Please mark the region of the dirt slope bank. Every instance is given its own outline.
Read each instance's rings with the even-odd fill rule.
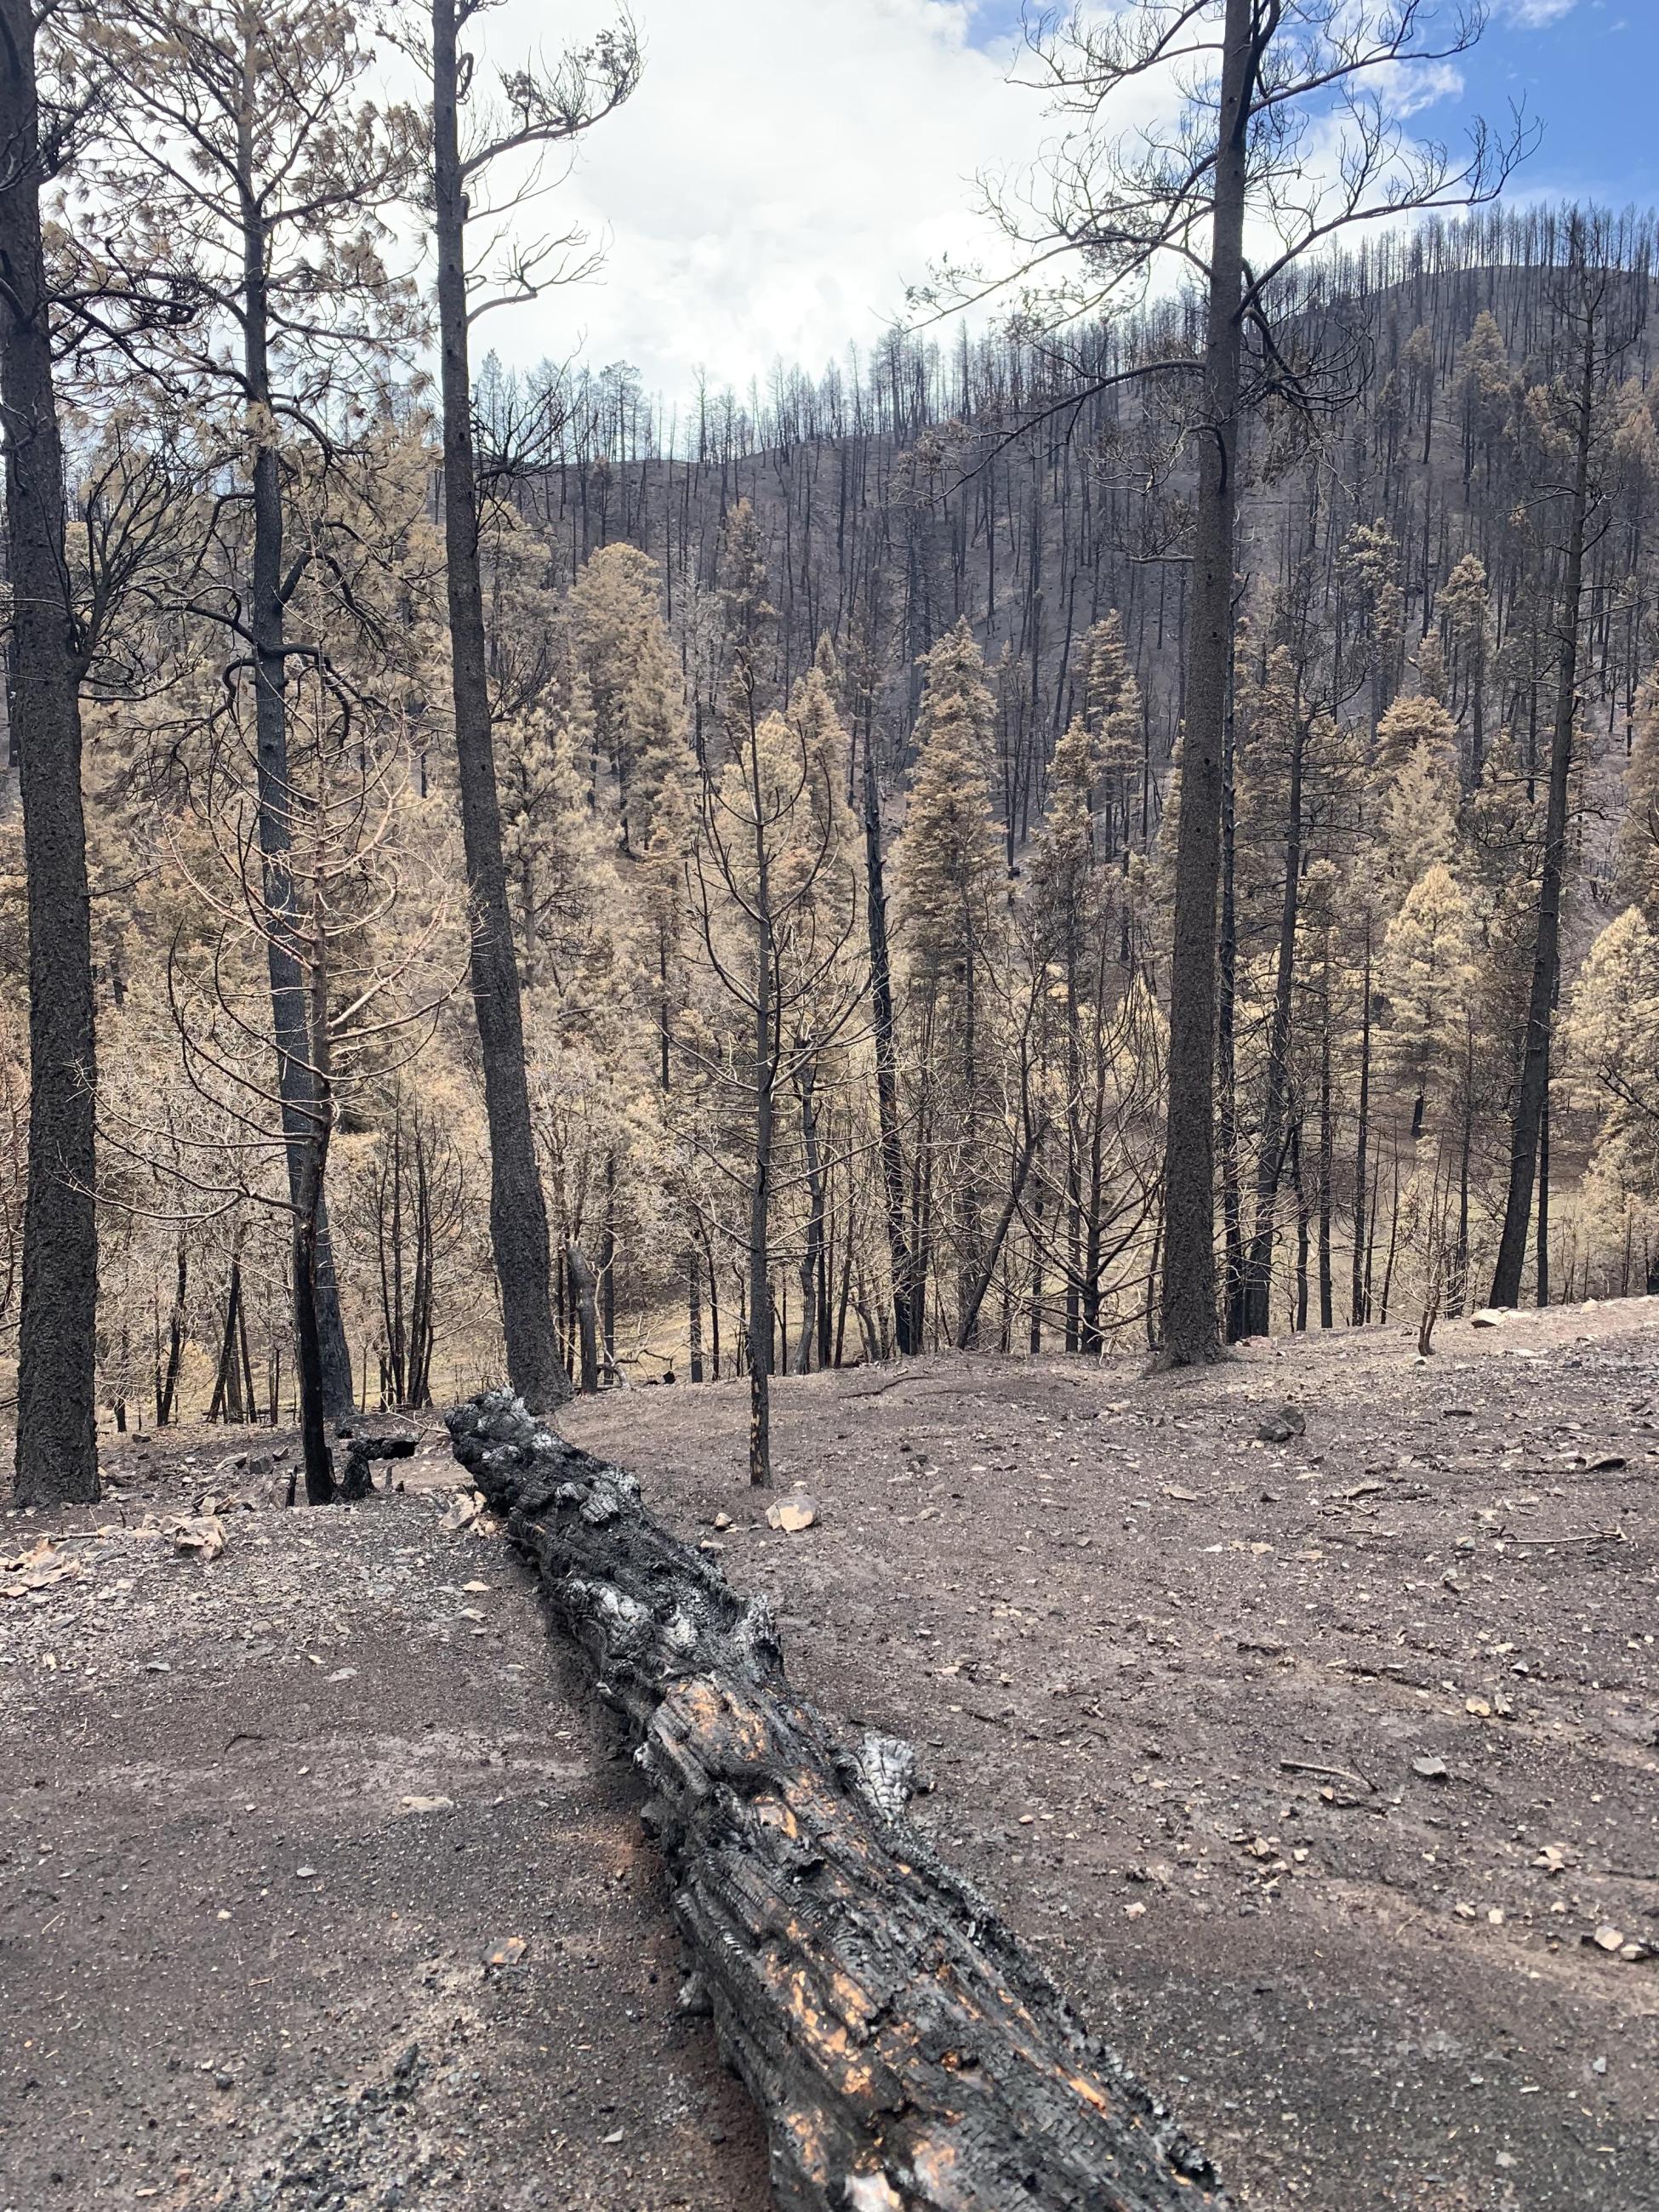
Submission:
[[[821,1522],[801,1535],[770,1531],[742,1483],[743,1386],[644,1390],[572,1409],[568,1433],[637,1469],[654,1510],[723,1551],[731,1579],[775,1595],[793,1676],[826,1707],[918,1741],[938,1785],[921,1817],[1034,1942],[1096,2026],[1173,2100],[1247,2204],[1336,2212],[1577,2212],[1658,2203],[1659,1690],[1654,1485],[1659,1472],[1659,1305],[1635,1303],[1441,1329],[1439,1355],[1421,1368],[1404,1333],[1372,1331],[1251,1351],[1211,1376],[1147,1383],[1129,1366],[960,1358],[780,1385],[778,1464],[821,1503]]]

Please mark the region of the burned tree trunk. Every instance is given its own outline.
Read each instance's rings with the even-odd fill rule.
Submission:
[[[848,1751],[788,1683],[766,1601],[738,1598],[710,1559],[681,1544],[644,1511],[635,1480],[539,1429],[507,1393],[488,1393],[447,1416],[455,1452],[538,1571],[554,1619],[589,1659],[600,1697],[623,1718],[650,1795],[645,1812],[676,1882],[675,1911],[706,1990],[723,2052],[753,2094],[769,2130],[774,2190],[785,2212],[1138,2212],[1224,2204],[1212,2170],[1166,2112],[1083,2027],[983,1900],[941,1862],[904,1814],[910,1753],[880,1737]]]
[[[554,1322],[550,1237],[528,1090],[520,982],[507,897],[489,680],[468,336],[471,319],[465,255],[470,170],[462,153],[459,113],[471,64],[458,50],[458,33],[471,11],[464,0],[434,0],[432,10],[433,175],[442,433],[444,524],[456,774],[467,884],[472,903],[470,973],[482,1064],[490,1164],[490,1238],[501,1293],[508,1372],[516,1388],[537,1407],[557,1406],[571,1395]]]
[[[568,1240],[566,1249],[567,1267],[576,1310],[580,1352],[580,1389],[583,1395],[592,1395],[599,1392],[600,1374],[595,1273],[580,1245]]]
[[[42,12],[26,0],[5,0],[0,10],[0,404],[4,423],[3,489],[12,727],[20,776],[27,914],[29,1116],[15,1422],[16,1503],[24,1506],[94,1502],[100,1497],[94,1415],[98,1257],[94,1133],[94,1022],[88,878],[82,781],[81,683],[87,671],[65,553],[65,476],[52,367],[54,303],[44,252],[40,200],[55,172],[54,142],[62,135],[42,108],[36,82],[35,43]]]
[[[344,1471],[341,1478],[338,1496],[345,1503],[362,1502],[374,1496],[372,1462],[376,1460],[392,1461],[413,1456],[417,1448],[417,1439],[407,1437],[353,1436],[349,1439]]]

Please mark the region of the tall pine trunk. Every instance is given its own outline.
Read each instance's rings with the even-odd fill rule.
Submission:
[[[1370,1321],[1370,1241],[1367,1200],[1372,1012],[1372,933],[1370,915],[1367,914],[1363,977],[1359,1075],[1354,1164],[1353,1215],[1350,1321],[1358,1327]]]
[[[1548,1084],[1551,1027],[1559,976],[1560,914],[1573,741],[1596,363],[1596,313],[1586,300],[1574,446],[1574,457],[1559,629],[1556,708],[1551,743],[1544,843],[1525,1041],[1513,1125],[1505,1209],[1490,1301],[1497,1308],[1518,1304]]]
[[[459,63],[457,47],[459,0],[433,0],[433,149],[442,416],[444,520],[454,731],[465,867],[472,908],[469,971],[480,1044],[491,1160],[490,1232],[501,1299],[508,1373],[514,1389],[532,1409],[545,1409],[568,1398],[571,1387],[559,1355],[553,1314],[547,1214],[536,1157],[526,1073],[520,988],[508,905],[489,693],[471,393],[465,242],[466,188],[459,139]]]
[[[869,954],[869,976],[885,1223],[892,1273],[895,1344],[902,1355],[920,1351],[920,1318],[915,1255],[906,1232],[905,1162],[899,1126],[895,1024],[878,790],[874,763],[872,732],[866,725],[862,759],[862,799],[866,870],[866,915]]]
[[[1216,161],[1193,566],[1171,970],[1161,1311],[1163,1364],[1176,1366],[1209,1362],[1218,1353],[1214,1258],[1214,1069],[1217,985],[1216,931],[1220,854],[1221,755],[1231,662],[1243,234],[1254,9],[1251,0],[1226,0]]]
[[[1265,1093],[1257,1164],[1255,1221],[1245,1259],[1243,1334],[1264,1337],[1271,1333],[1270,1297],[1279,1187],[1283,1178],[1285,1147],[1284,1131],[1290,1085],[1290,1057],[1296,938],[1299,900],[1302,843],[1302,793],[1306,726],[1298,709],[1293,720],[1285,825],[1283,881],[1274,1000],[1269,1027]]]
[[[79,703],[82,653],[66,588],[64,460],[52,379],[50,307],[40,230],[40,163],[33,0],[0,0],[0,398],[4,411],[6,512],[12,606],[13,731],[20,771],[27,908],[30,1079],[28,1167],[24,1224],[15,1455],[17,1502],[23,1506],[94,1502],[99,1497],[94,1389],[98,1247],[94,1206],[94,1004]]]
[[[295,1277],[295,1300],[303,1299],[308,1282],[316,1310],[308,1321],[295,1307],[296,1342],[314,1338],[314,1357],[303,1353],[298,1364],[301,1391],[314,1386],[322,1393],[315,1419],[346,1418],[354,1410],[351,1367],[333,1269],[322,1167],[327,1140],[327,1110],[320,1095],[317,1067],[326,1041],[312,1035],[290,858],[296,807],[289,762],[283,506],[269,361],[268,238],[262,209],[252,186],[255,126],[251,51],[244,77],[241,134],[243,291],[241,321],[248,435],[251,446],[253,536],[249,614],[254,674],[257,829],[261,860],[261,901],[290,1207],[305,1232],[295,1239],[296,1271],[303,1251],[307,1272]]]

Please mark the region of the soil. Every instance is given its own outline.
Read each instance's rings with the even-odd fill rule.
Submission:
[[[793,1679],[830,1713],[916,1741],[931,1784],[915,1814],[1012,1922],[1086,2016],[1180,2112],[1246,2206],[1282,2212],[1582,2212],[1659,2205],[1659,1690],[1653,1484],[1659,1471],[1659,1301],[1441,1326],[1425,1364],[1409,1331],[1368,1330],[1249,1347],[1214,1372],[1147,1382],[1132,1362],[954,1357],[779,1382],[774,1400],[778,1476],[817,1508],[804,1532],[774,1531],[744,1483],[745,1385],[618,1391],[567,1413],[568,1432],[640,1472],[650,1506],[776,1604]],[[683,1964],[626,1762],[489,1528],[453,1527],[456,1474],[435,1432],[365,1506],[288,1512],[268,1431],[240,1466],[233,1432],[199,1431],[109,1454],[110,1499],[88,1512],[0,1519],[0,1559],[67,1535],[9,1584],[71,1564],[76,1572],[0,1601],[0,1718],[9,1778],[0,1864],[0,2212],[95,2205],[514,2212],[532,2206],[757,2212],[769,2202],[760,2132],[702,2024],[678,2010]],[[179,1556],[165,1528],[213,1492],[224,1555]]]
[[[617,1392],[569,1411],[566,1431],[641,1475],[647,1504],[686,1536],[718,1548],[733,1583],[772,1595],[794,1681],[829,1711],[916,1742],[934,1786],[915,1809],[948,1856],[994,1899],[1088,2018],[1176,2107],[1246,2206],[1328,2212],[1589,2212],[1659,2205],[1659,1615],[1654,1485],[1659,1472],[1659,1301],[1442,1324],[1431,1359],[1415,1359],[1415,1331],[1373,1329],[1254,1346],[1211,1373],[1146,1381],[1130,1362],[953,1357],[781,1382],[774,1396],[777,1482],[807,1492],[818,1518],[801,1534],[772,1529],[742,1476],[747,1437],[744,1384]]]
[[[436,1439],[390,1472],[409,1486],[357,1507],[287,1510],[269,1431],[240,1467],[234,1431],[198,1430],[106,1455],[107,1499],[89,1510],[0,1516],[0,1558],[15,1560],[47,1536],[75,1535],[0,1588],[68,1565],[64,1577],[0,1600],[0,1732],[7,1782],[0,1825],[0,2204],[9,2212],[112,2207],[526,2212],[529,2207],[750,2212],[767,2202],[763,2146],[747,2100],[720,2066],[708,2026],[678,2011],[684,1971],[657,1862],[642,1844],[631,1771],[496,1539],[442,1525],[459,1476]],[[200,1505],[206,1492],[222,1500],[222,1557],[179,1556],[168,1535],[137,1532]]]

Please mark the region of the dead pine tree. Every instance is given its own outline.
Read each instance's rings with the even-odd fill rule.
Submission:
[[[946,271],[925,296],[935,307],[983,298],[1012,282],[1022,294],[1017,327],[1043,331],[1062,388],[1030,408],[1024,429],[1047,425],[1110,386],[1151,380],[1180,397],[1195,470],[1171,958],[1158,1364],[1171,1368],[1219,1357],[1215,1256],[1215,1063],[1224,740],[1233,653],[1237,519],[1249,423],[1270,400],[1315,420],[1352,372],[1352,361],[1310,354],[1305,328],[1284,313],[1299,264],[1357,227],[1413,211],[1479,204],[1493,197],[1532,140],[1521,122],[1501,141],[1474,124],[1465,158],[1413,137],[1387,103],[1386,83],[1401,63],[1447,60],[1471,46],[1485,21],[1479,8],[1372,0],[1144,0],[1125,9],[1036,17],[1026,35],[1036,82],[1066,125],[1036,185],[987,198],[1016,250],[1014,272],[988,283],[971,272]],[[1162,274],[1199,277],[1203,339],[1099,374],[1066,360],[1064,330],[1133,307]],[[1119,114],[1146,90],[1168,96],[1171,123],[1120,130]],[[1245,249],[1252,225],[1269,241],[1259,259]]]
[[[101,1130],[106,1147],[132,1161],[154,1161],[158,1139],[169,1138],[168,1166],[198,1223],[228,1218],[256,1206],[276,1211],[289,1223],[295,1359],[307,1502],[325,1504],[337,1494],[326,1425],[331,1417],[319,1316],[319,1227],[328,1154],[342,1099],[392,1079],[422,1048],[454,983],[435,962],[445,902],[398,842],[399,785],[392,763],[398,732],[372,729],[350,692],[320,663],[295,685],[289,708],[291,781],[279,793],[288,860],[279,900],[272,900],[259,817],[274,801],[241,691],[226,691],[205,726],[172,738],[155,774],[179,801],[169,830],[169,859],[199,906],[204,929],[192,945],[176,939],[167,965],[167,1000],[179,1069],[207,1125],[202,1133],[152,1126],[137,1106]],[[276,1017],[266,986],[272,938],[300,978],[306,1022],[302,1044],[307,1108],[295,1129],[291,1090],[270,1081]]]
[[[382,1133],[370,1197],[371,1231],[377,1259],[381,1327],[382,1403],[401,1408],[422,1410],[431,1404],[431,1376],[437,1338],[439,1285],[461,1243],[465,1226],[466,1188],[462,1156],[434,1113],[417,1101],[406,1107],[400,1085],[395,1087],[391,1126]]]
[[[430,214],[435,234],[443,468],[443,516],[454,738],[466,876],[471,901],[471,978],[483,1074],[491,1166],[490,1227],[512,1385],[528,1405],[543,1409],[568,1396],[570,1386],[556,1339],[546,1203],[537,1158],[525,1057],[521,988],[508,899],[495,762],[479,544],[482,498],[516,465],[511,456],[486,453],[481,471],[470,365],[470,332],[480,316],[591,270],[595,259],[579,233],[523,239],[514,234],[513,216],[562,179],[568,147],[629,98],[639,77],[640,46],[627,17],[548,70],[532,63],[502,73],[492,100],[479,100],[475,60],[462,36],[487,10],[489,0],[432,0],[429,40],[405,42],[430,83]],[[482,265],[469,266],[469,225],[490,226]]]
[[[1559,307],[1571,335],[1571,359],[1565,374],[1545,392],[1536,418],[1537,470],[1531,506],[1558,519],[1551,550],[1559,562],[1560,589],[1556,620],[1556,690],[1549,747],[1541,860],[1533,932],[1533,958],[1522,1054],[1511,1124],[1508,1182],[1489,1303],[1499,1308],[1518,1305],[1536,1187],[1539,1190],[1540,1304],[1547,1297],[1547,1117],[1552,1033],[1559,982],[1561,906],[1568,859],[1568,816],[1573,767],[1584,612],[1586,553],[1608,526],[1607,428],[1600,403],[1616,360],[1633,341],[1645,318],[1646,276],[1619,270],[1610,228],[1575,216],[1568,227]]]
[[[331,461],[343,373],[351,394],[409,329],[407,292],[384,264],[380,216],[405,189],[418,138],[412,112],[367,98],[364,80],[373,57],[343,0],[277,0],[256,10],[236,0],[125,0],[98,18],[93,44],[109,95],[107,145],[95,178],[137,258],[189,289],[201,313],[134,355],[157,391],[189,400],[224,436],[225,485],[214,503],[200,567],[182,594],[193,617],[217,620],[228,641],[227,682],[250,684],[255,702],[262,909],[287,921],[264,933],[278,1089],[285,1105],[292,1208],[312,1222],[318,1257],[318,1328],[327,1409],[337,1417],[353,1407],[351,1365],[334,1274],[325,1193],[303,1188],[325,1111],[317,1097],[291,874],[289,718],[293,670],[318,652],[316,642],[290,635],[290,607],[313,562],[329,560],[328,530],[295,550],[289,538],[289,489],[296,469]]]
[[[770,1393],[776,1327],[772,1286],[775,1211],[781,1189],[799,1179],[811,1188],[815,1170],[781,1174],[781,1123],[788,1100],[849,1029],[864,987],[849,950],[860,917],[851,856],[853,829],[836,762],[812,743],[806,728],[780,715],[737,715],[729,725],[728,757],[719,771],[710,763],[702,780],[699,831],[687,868],[694,923],[708,977],[738,1017],[738,1028],[725,1048],[687,1037],[679,1048],[742,1114],[747,1130],[742,1230],[750,1412],[748,1460],[751,1485],[771,1485]]]
[[[29,1164],[21,1252],[21,1286],[15,1455],[17,1501],[26,1505],[95,1501],[100,1497],[94,1412],[98,1247],[94,1197],[94,995],[82,762],[81,684],[86,671],[85,643],[67,587],[64,465],[53,369],[53,301],[42,243],[40,196],[60,163],[71,118],[54,112],[37,70],[37,41],[51,10],[28,0],[3,0],[0,31],[0,413],[3,417],[11,713],[21,790],[28,922],[29,1005]]]

